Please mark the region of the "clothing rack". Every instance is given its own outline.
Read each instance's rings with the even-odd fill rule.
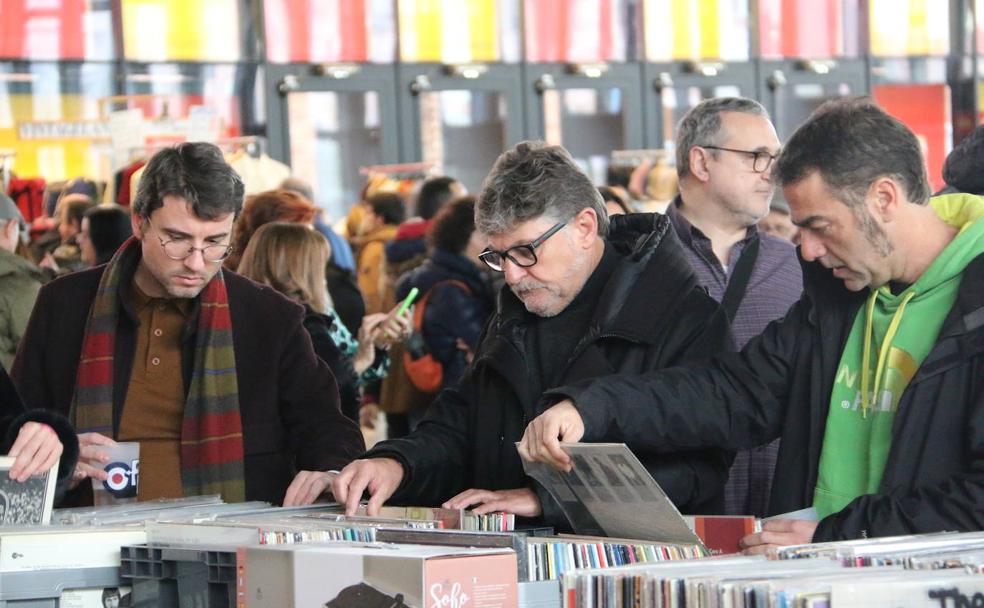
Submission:
[[[432,176],[439,171],[439,167],[438,163],[432,162],[419,162],[417,163],[409,163],[380,165],[376,165],[361,167],[359,171],[361,175],[383,175],[396,180],[421,179]]]

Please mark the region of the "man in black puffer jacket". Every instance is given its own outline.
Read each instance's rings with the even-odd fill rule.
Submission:
[[[479,257],[495,270],[504,272],[507,285],[499,294],[498,305],[479,342],[473,363],[458,388],[443,391],[415,432],[404,438],[383,442],[340,473],[333,485],[335,497],[353,509],[366,487],[371,492],[370,513],[387,499],[402,503],[445,504],[452,508],[478,507],[479,512],[504,511],[530,517],[562,529],[570,527],[556,505],[524,472],[515,446],[528,422],[544,410],[539,396],[547,389],[581,379],[619,372],[638,373],[703,359],[731,346],[725,315],[700,287],[666,216],[643,214],[624,216],[609,221],[599,194],[563,148],[523,142],[500,157],[487,180],[476,207],[476,225],[490,246]],[[713,449],[658,455],[635,451],[672,500],[685,512],[719,512],[731,453]],[[622,441],[614,434],[600,441]]]

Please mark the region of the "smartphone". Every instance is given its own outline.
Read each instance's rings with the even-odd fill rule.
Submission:
[[[406,297],[401,303],[396,313],[397,317],[405,313],[415,299],[419,292],[419,290],[417,287],[413,287],[410,291]]]

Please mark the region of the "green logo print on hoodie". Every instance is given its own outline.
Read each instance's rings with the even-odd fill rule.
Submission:
[[[984,211],[984,198],[957,193],[933,198],[929,203],[941,218],[960,232],[913,284],[895,296],[887,285],[872,291],[855,319],[839,364],[831,396],[814,497],[814,506],[821,518],[839,511],[858,496],[877,492],[892,442],[892,424],[902,394],[935,343],[944,320],[955,301],[963,270],[970,261],[984,252]]]

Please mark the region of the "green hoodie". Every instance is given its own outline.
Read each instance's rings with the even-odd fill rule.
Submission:
[[[944,320],[956,298],[963,270],[970,261],[984,252],[984,210],[984,198],[962,194],[931,198],[930,205],[944,221],[960,231],[914,284],[895,296],[887,285],[871,291],[867,303],[857,314],[839,364],[832,392],[814,497],[814,506],[821,518],[839,511],[858,496],[877,492],[891,445],[893,420],[902,394],[935,343]]]

